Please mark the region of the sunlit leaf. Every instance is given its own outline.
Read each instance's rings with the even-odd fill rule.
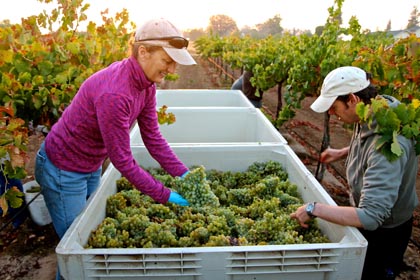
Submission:
[[[403,152],[398,141],[398,135],[396,131],[394,131],[393,136],[392,144],[391,145],[391,149],[392,153],[396,155],[397,157],[401,156]]]

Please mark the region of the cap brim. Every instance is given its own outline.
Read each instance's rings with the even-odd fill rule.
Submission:
[[[186,48],[179,49],[175,48],[163,47],[163,48],[166,52],[173,60],[179,64],[184,65],[192,65],[197,64],[195,61],[189,53]]]
[[[320,113],[322,113],[328,111],[334,102],[336,100],[337,96],[331,97],[325,97],[321,95],[314,101],[310,107],[313,111]]]

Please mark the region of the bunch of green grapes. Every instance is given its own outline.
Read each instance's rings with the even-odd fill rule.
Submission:
[[[214,209],[208,208],[206,211],[205,209],[206,213],[211,213],[216,216],[219,217],[224,217],[228,225],[228,227],[233,227],[235,224],[235,222],[238,217],[235,212],[231,209],[226,207],[219,207]]]
[[[106,217],[96,230],[93,231],[89,238],[88,243],[88,248],[115,248],[124,247],[124,240],[128,238],[129,234],[127,232],[119,230],[119,222],[115,219],[108,217]]]
[[[280,200],[280,205],[281,207],[285,207],[289,205],[302,204],[303,202],[303,201],[300,197],[296,197],[291,195],[287,193],[280,193],[278,196],[278,197]]]
[[[181,237],[186,237],[194,230],[198,228],[206,226],[204,222],[194,222],[190,220],[184,220],[186,221],[179,222],[177,226],[177,235]]]
[[[250,190],[250,195],[263,199],[269,198],[277,195],[279,191],[279,188],[280,180],[278,177],[270,175],[262,179],[252,186]]]
[[[195,229],[191,232],[189,237],[190,237],[193,242],[200,245],[201,246],[206,243],[207,243],[210,237],[210,234],[208,229],[204,226]]]
[[[192,207],[183,207],[173,204],[163,205],[155,202],[149,197],[142,194],[136,189],[126,187],[127,183],[120,179],[118,184],[122,183],[121,191],[108,198],[106,210],[107,217],[90,236],[87,246],[96,248],[139,247],[149,248],[156,247],[171,247],[176,246],[185,247],[218,246],[262,245],[273,244],[294,244],[328,242],[328,238],[318,229],[316,220],[311,220],[309,229],[302,228],[296,220],[290,219],[290,213],[294,212],[303,202],[298,193],[297,186],[289,182],[286,174],[279,163],[272,161],[264,163],[253,163],[246,172],[223,172],[215,170],[209,170],[207,177],[203,166],[194,167],[184,179],[178,177],[173,178],[161,169],[152,169],[151,174],[158,177],[168,185],[172,186],[189,201]]]
[[[122,230],[129,233],[129,237],[124,247],[133,247],[131,248],[141,247],[143,239],[146,238],[145,230],[150,226],[151,222],[149,218],[145,215],[134,215],[132,216],[128,216],[125,220],[120,223],[120,226]]]
[[[206,179],[206,174],[203,166],[201,166],[192,170],[183,178],[178,177],[175,182],[176,186],[176,190],[189,202],[191,207],[196,207],[200,208],[206,206],[217,207],[220,205],[219,201],[217,197],[212,191],[208,182]]]
[[[255,223],[256,222],[252,219],[244,217],[243,219],[242,217],[235,220],[235,231],[236,231],[238,236],[246,236],[248,232],[252,229]]]
[[[229,227],[225,217],[223,216],[218,216],[211,214],[208,216],[208,220],[207,229],[211,236],[212,235],[230,235],[230,227]]]
[[[261,179],[269,175],[273,175],[278,177],[281,179],[280,180],[284,181],[288,179],[288,175],[286,171],[285,171],[280,163],[275,161],[269,160],[270,161],[262,162],[255,162],[251,165],[248,167],[247,171],[254,174],[258,175]]]
[[[223,246],[231,246],[231,239],[229,236],[221,235],[212,235],[204,246],[208,247]]]
[[[117,212],[116,216],[117,220],[122,221],[122,219],[126,219],[123,217],[137,216],[135,215],[147,216],[147,209],[149,208],[142,206],[129,206],[131,207],[127,207]]]
[[[228,205],[228,191],[230,191],[226,187],[222,185],[217,181],[214,182],[210,181],[209,183],[211,188],[213,192],[218,198],[221,205]]]
[[[330,241],[327,236],[324,235],[321,231],[316,225],[316,221],[312,220],[308,229],[302,228],[299,229],[300,233],[303,237],[303,243],[309,243],[307,244],[316,243],[329,243]]]
[[[130,182],[129,182],[127,178],[123,177],[122,177],[118,179],[117,180],[116,182],[117,192],[119,192],[123,190],[130,190],[135,188],[133,184]]]
[[[135,189],[132,189],[128,190],[123,190],[119,193],[122,194],[126,201],[126,205],[129,206],[141,206],[145,204],[146,202],[144,199],[144,197],[139,190]]]
[[[106,216],[109,217],[114,217],[116,216],[118,212],[127,207],[127,201],[124,197],[124,195],[120,192],[117,193],[107,198],[106,209]]]
[[[241,217],[248,217],[249,215],[249,208],[247,207],[243,207],[233,204],[227,207],[238,216]]]
[[[160,223],[152,222],[144,231],[145,237],[142,241],[142,246],[145,248],[174,247],[178,244],[176,235],[174,233],[172,228],[168,225],[164,223]]]
[[[251,205],[255,197],[250,191],[250,189],[244,188],[239,188],[235,189],[230,189],[227,194],[228,198],[228,202],[229,204],[246,206]]]
[[[183,236],[179,238],[178,242],[178,246],[181,247],[201,247],[201,244],[194,239],[188,236]]]
[[[173,219],[177,218],[176,215],[168,206],[160,204],[152,204],[148,206],[147,211],[147,215],[154,218],[166,220],[164,219]]]
[[[270,199],[265,200],[261,199],[255,199],[253,203],[248,207],[249,213],[249,217],[254,220],[262,219],[267,212],[274,213],[278,212],[280,201],[277,197],[273,197]]]

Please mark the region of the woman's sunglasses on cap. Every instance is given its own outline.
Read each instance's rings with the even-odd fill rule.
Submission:
[[[156,40],[162,41],[166,41],[173,47],[178,49],[187,48],[189,43],[189,41],[182,37],[176,36],[174,37],[166,37],[154,38],[150,38],[138,40],[135,42],[154,41],[158,41]]]

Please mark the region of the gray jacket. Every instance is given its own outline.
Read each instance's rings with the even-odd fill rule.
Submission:
[[[356,124],[351,141],[348,157],[346,162],[347,168],[347,178],[352,191],[354,202],[357,209],[357,213],[364,229],[369,230],[374,230],[379,227],[392,228],[397,226],[405,222],[412,217],[413,212],[418,203],[418,199],[416,193],[416,180],[418,165],[418,159],[415,153],[413,141],[399,135],[398,140],[404,154],[395,161],[389,162],[383,154],[375,148],[375,144],[379,137],[374,131],[374,125],[370,130],[366,124],[362,125]],[[390,106],[396,106],[399,101],[393,97],[387,96],[383,96],[389,102]]]

